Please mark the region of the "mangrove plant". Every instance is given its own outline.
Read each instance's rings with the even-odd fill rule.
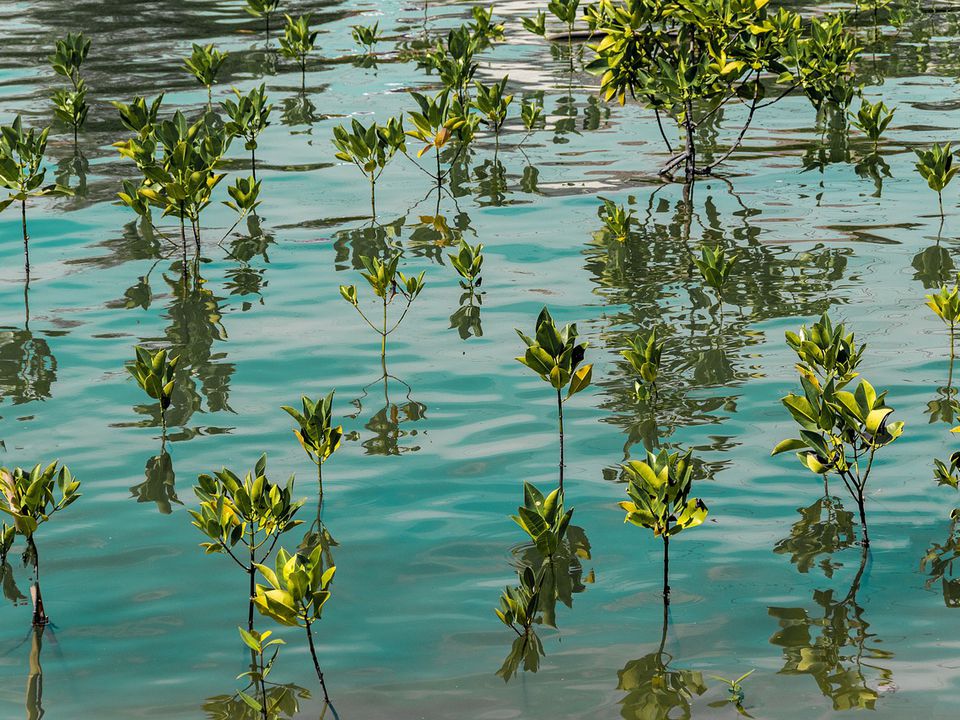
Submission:
[[[931,189],[938,194],[938,203],[941,220],[944,216],[943,201],[942,195],[944,190],[960,169],[959,165],[955,165],[955,155],[949,142],[943,145],[935,144],[928,150],[916,150],[917,160],[915,167]]]
[[[78,132],[86,120],[89,109],[86,99],[86,85],[79,71],[87,57],[92,42],[81,33],[68,33],[66,37],[56,41],[55,52],[50,58],[51,66],[56,73],[68,78],[71,83],[71,89],[57,89],[53,95],[54,113],[57,118],[72,127],[75,147],[77,143]]]
[[[142,390],[151,398],[159,402],[163,438],[166,439],[167,425],[166,413],[171,404],[174,387],[174,373],[179,361],[179,356],[170,356],[168,350],[162,348],[152,351],[141,346],[135,346],[136,357],[133,364],[126,367]]]
[[[701,499],[689,497],[693,478],[692,451],[684,453],[662,450],[657,454],[648,451],[646,461],[630,461],[622,466],[628,482],[627,491],[630,500],[619,502],[620,507],[626,512],[625,522],[648,529],[663,541],[663,601],[666,606],[670,601],[669,570],[669,543],[672,536],[703,523],[708,515],[708,508]]]
[[[251,152],[251,171],[253,179],[256,180],[256,150],[258,146],[258,137],[269,125],[269,118],[273,105],[267,103],[267,97],[264,83],[244,94],[235,88],[233,90],[236,100],[228,99],[220,104],[229,119],[225,126],[225,131],[234,137],[242,137],[245,141],[244,149]]]
[[[212,87],[216,82],[220,70],[227,57],[227,53],[217,50],[213,44],[201,45],[193,44],[191,56],[184,60],[184,66],[200,84],[207,90],[208,100],[207,105],[209,110],[212,106]]]
[[[375,296],[380,299],[382,307],[382,326],[376,326],[360,308],[356,285],[340,286],[341,296],[354,307],[367,324],[381,336],[381,360],[385,363],[387,337],[398,328],[406,316],[413,302],[423,290],[425,272],[409,277],[397,269],[401,255],[397,254],[384,260],[375,257],[361,256],[360,259],[365,269],[361,274],[367,281]],[[398,296],[406,302],[400,316],[391,327],[388,323],[388,308]]]
[[[289,15],[285,15],[286,23],[284,30],[284,35],[280,40],[280,53],[284,56],[297,62],[301,70],[301,86],[305,88],[305,75],[307,58],[314,48],[318,32],[310,30],[311,13],[294,18]]]
[[[306,634],[313,664],[326,702],[330,701],[314,641],[313,624],[321,619],[323,607],[331,595],[330,585],[336,570],[335,565],[325,569],[323,558],[323,548],[318,546],[308,555],[297,553],[290,555],[282,546],[276,554],[275,570],[263,564],[257,564],[257,568],[269,586],[256,585],[254,602],[260,613],[283,625],[303,628]]]
[[[17,115],[12,124],[8,126],[0,126],[0,186],[10,191],[5,199],[0,200],[0,212],[15,202],[20,204],[22,237],[24,248],[26,282],[30,279],[29,237],[27,223],[26,207],[28,199],[49,196],[66,196],[74,194],[69,188],[56,183],[43,185],[46,169],[42,167],[49,132],[49,128],[23,130],[21,115]]]
[[[341,125],[334,126],[332,143],[337,150],[335,157],[356,166],[368,179],[370,186],[371,209],[374,216],[376,215],[376,183],[386,167],[398,152],[406,152],[405,134],[403,129],[402,118],[390,118],[385,125],[379,125],[375,122],[366,127],[356,119],[351,120],[350,130]]]
[[[587,68],[599,77],[603,98],[624,104],[628,98],[640,100],[655,112],[666,148],[672,155],[660,172],[669,175],[681,166],[687,184],[697,176],[709,174],[737,149],[759,110],[771,106],[796,90],[805,94],[818,111],[827,104],[846,108],[854,94],[854,64],[861,50],[856,37],[847,28],[844,14],[828,14],[808,19],[786,9],[768,10],[768,0],[707,0],[695,4],[681,0],[602,0],[585,8],[588,24],[602,38],[593,48],[598,57]],[[728,151],[707,164],[699,161],[703,151],[698,133],[723,108],[736,102],[746,105],[746,115]],[[666,116],[680,133],[678,150],[662,122]]]
[[[857,502],[863,534],[863,546],[868,547],[870,543],[865,510],[866,489],[876,452],[895,441],[903,433],[903,422],[890,422],[890,415],[895,411],[886,405],[886,391],[878,393],[868,381],[861,378],[854,392],[843,389],[858,376],[857,369],[866,346],[857,348],[853,333],[847,333],[844,325],[835,325],[825,313],[811,328],[802,327],[799,333],[787,333],[787,343],[797,354],[802,394],[790,393],[781,400],[799,427],[799,438],[786,439],[775,447],[772,454],[794,451],[805,468],[818,475],[840,477],[852,498]]]
[[[7,555],[17,534],[25,539],[26,547],[22,557],[24,565],[33,565],[34,578],[31,588],[31,598],[33,607],[32,622],[34,626],[44,626],[50,621],[45,611],[40,584],[40,559],[35,537],[37,530],[55,514],[66,508],[78,499],[80,483],[66,466],[55,461],[44,467],[38,464],[28,471],[16,466],[12,470],[0,467],[0,510],[12,518],[12,526],[0,525],[0,565],[6,564]]]
[[[315,401],[306,396],[301,397],[302,412],[288,406],[281,406],[296,422],[298,426],[293,431],[305,452],[317,466],[317,473],[320,503],[322,505],[323,496],[322,465],[339,447],[344,432],[341,425],[333,426],[332,415],[332,404],[335,391],[331,391],[328,395]]]
[[[588,387],[592,378],[592,364],[582,365],[588,343],[579,343],[576,323],[559,329],[545,306],[537,318],[534,337],[529,337],[518,329],[516,331],[527,347],[524,355],[516,358],[521,363],[531,369],[556,391],[559,435],[559,488],[562,494],[564,484],[564,441],[563,404],[574,395]],[[564,397],[563,390],[568,391]]]
[[[200,502],[199,510],[188,510],[193,519],[192,524],[211,540],[200,544],[207,554],[224,553],[249,576],[248,631],[253,629],[253,614],[257,566],[268,558],[282,535],[303,523],[294,517],[304,503],[292,499],[294,480],[292,474],[284,486],[273,483],[266,476],[266,454],[263,454],[243,479],[225,467],[218,472],[200,475],[194,490]]]

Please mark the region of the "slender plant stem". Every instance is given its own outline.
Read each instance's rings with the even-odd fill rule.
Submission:
[[[557,393],[558,421],[559,433],[559,487],[561,495],[564,493],[564,467],[565,463],[564,454],[564,436],[563,413],[563,404],[561,392],[558,388]]]
[[[249,558],[249,565],[247,569],[249,580],[248,617],[248,631],[252,632],[254,628],[254,599],[256,591],[255,587],[256,571],[254,553],[255,535],[252,529],[250,535]]]
[[[256,171],[256,154],[255,156],[256,148],[252,146],[251,151],[251,165],[252,177],[255,184],[257,180]]]
[[[314,665],[323,693],[325,702],[329,704],[330,701],[323,674],[320,665],[316,651],[311,626],[313,621],[307,620],[305,624],[306,633],[308,638],[309,647]]]
[[[668,606],[670,603],[669,570],[669,536],[665,534],[663,536],[663,593],[664,607]]]
[[[33,611],[32,623],[34,627],[42,627],[49,623],[49,619],[46,615],[43,602],[40,581],[40,563],[38,550],[32,535],[28,539],[28,546],[32,552],[34,562]]]
[[[22,198],[21,205],[22,235],[23,239],[25,260],[25,272],[27,281],[29,284],[30,276],[29,240],[27,225],[26,214],[26,200]]]
[[[322,508],[323,500],[323,492],[322,469],[322,460],[318,457],[317,464],[318,490],[319,499],[318,512]]]

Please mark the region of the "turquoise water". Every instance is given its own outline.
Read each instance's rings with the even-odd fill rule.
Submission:
[[[412,3],[299,3],[296,11],[313,10],[322,35],[301,94],[299,69],[264,52],[261,31],[236,2],[135,4],[49,2],[5,3],[6,42],[0,53],[0,117],[44,126],[53,120],[48,96],[59,83],[44,61],[57,37],[81,29],[95,40],[85,71],[95,104],[80,140],[82,181],[77,176],[71,134],[57,125],[47,147],[50,170],[80,189],[75,198],[39,202],[30,207],[32,278],[25,308],[19,218],[11,209],[1,215],[0,437],[6,466],[61,459],[83,480],[83,497],[39,533],[47,610],[55,625],[42,636],[42,707],[48,718],[216,718],[213,698],[234,693],[248,661],[235,629],[246,621],[245,579],[225,557],[203,555],[188,515],[196,474],[220,468],[247,469],[266,450],[274,480],[296,472],[308,515],[317,486],[280,405],[337,388],[335,410],[350,438],[325,467],[324,523],[337,544],[335,589],[319,627],[319,650],[336,710],[341,718],[659,718],[643,688],[642,666],[661,641],[660,545],[644,531],[623,525],[616,466],[657,434],[629,400],[633,382],[618,355],[629,334],[656,321],[673,327],[664,357],[660,439],[694,448],[704,463],[695,492],[711,507],[708,523],[671,543],[673,600],[665,648],[676,680],[695,688],[690,717],[735,717],[717,675],[734,678],[748,671],[746,709],[756,718],[824,717],[858,702],[886,717],[953,717],[960,694],[956,609],[945,604],[945,584],[919,569],[928,547],[948,541],[955,493],[932,482],[932,458],[949,456],[955,445],[941,416],[948,370],[946,330],[922,303],[927,289],[952,276],[960,219],[952,187],[942,233],[935,198],[913,169],[913,147],[953,138],[958,122],[955,14],[927,15],[871,47],[864,61],[865,94],[899,108],[881,152],[889,172],[869,177],[866,142],[821,128],[806,100],[791,97],[761,116],[720,178],[697,183],[691,213],[679,185],[661,185],[655,173],[664,158],[655,124],[646,110],[598,105],[592,77],[570,72],[568,59],[518,28],[536,3],[500,3],[508,40],[482,55],[479,75],[488,81],[508,73],[517,97],[542,93],[549,121],[517,151],[523,133],[514,119],[495,157],[492,139],[479,139],[440,204],[428,178],[401,156],[379,182],[375,223],[363,176],[333,158],[331,127],[351,115],[380,120],[414,107],[404,90],[434,88],[436,79],[397,57],[394,44],[423,37],[423,7]],[[119,182],[133,171],[109,145],[126,134],[106,100],[167,92],[165,106],[202,110],[207,95],[179,66],[193,41],[231,52],[216,95],[266,82],[275,113],[257,152],[264,184],[260,225],[229,232],[233,213],[217,203],[206,212],[201,290],[181,291],[173,254],[114,201]],[[802,510],[826,515],[821,482],[787,457],[769,458],[770,447],[793,430],[778,399],[797,385],[783,333],[829,309],[869,345],[863,369],[907,424],[905,436],[880,456],[870,482],[871,551],[864,557],[840,517],[835,552],[819,552],[831,525],[790,533]],[[496,674],[513,638],[492,612],[522,537],[507,516],[520,501],[522,480],[550,486],[556,475],[555,406],[548,387],[513,360],[543,304],[589,339],[596,384],[567,404],[567,500],[588,544],[554,628],[540,630],[546,655],[539,670],[506,683]],[[426,271],[427,288],[387,347],[390,380],[384,389],[378,339],[339,296],[338,285],[360,282],[358,257],[388,242],[404,249],[404,272]],[[135,343],[174,345],[187,368],[171,409],[171,472],[146,472],[160,452],[159,416],[124,371]],[[39,717],[28,687],[31,659],[30,607],[5,605],[0,648],[0,715]],[[445,255],[460,237],[486,244],[479,326],[451,321],[463,293]],[[741,256],[721,319],[688,258],[702,241],[736,247]],[[317,717],[322,710],[307,649],[296,632],[281,630],[287,640],[272,679],[308,689],[296,717]],[[632,204],[641,225],[625,245],[598,238],[597,195]],[[389,39],[375,68],[355,65],[349,26],[377,18]],[[463,22],[470,5],[431,3],[426,33]],[[30,579],[12,552],[13,579],[25,593]],[[238,144],[226,169],[245,173],[246,155]]]

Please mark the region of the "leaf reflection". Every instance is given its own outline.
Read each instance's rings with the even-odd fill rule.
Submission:
[[[893,657],[892,653],[879,647],[880,640],[872,632],[857,598],[868,562],[868,552],[864,547],[858,569],[845,596],[836,599],[833,589],[815,591],[812,598],[818,609],[813,613],[802,607],[768,607],[769,614],[778,621],[781,629],[770,638],[770,643],[783,648],[784,664],[780,674],[812,676],[825,697],[832,698],[834,710],[846,710],[855,708],[874,709],[880,692],[893,686],[892,672],[876,663]]]

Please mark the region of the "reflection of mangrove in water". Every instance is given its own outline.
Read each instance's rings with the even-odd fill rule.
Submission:
[[[481,318],[482,293],[478,293],[472,288],[461,294],[458,307],[449,318],[450,329],[456,329],[460,338],[465,341],[471,337],[483,337]]]
[[[837,282],[843,279],[850,250],[818,246],[802,251],[762,242],[759,228],[750,225],[750,218],[757,214],[730,191],[737,209],[725,215],[710,189],[723,184],[707,182],[708,194],[703,201],[671,203],[654,190],[624,242],[600,231],[585,251],[586,267],[609,310],[607,327],[600,333],[603,345],[618,352],[638,329],[650,330],[652,318],[666,343],[658,383],[660,396],[656,404],[638,403],[633,390],[634,381],[627,362],[618,359],[612,379],[599,382],[606,392],[602,407],[612,414],[606,421],[622,427],[628,436],[625,451],[638,442],[653,450],[678,427],[718,423],[736,409],[736,389],[758,374],[752,357],[766,338],[751,326],[774,318],[816,315],[830,309]],[[739,258],[723,294],[725,310],[706,292],[693,262],[695,245],[713,247],[718,245]],[[696,242],[690,240],[696,229]]]
[[[402,442],[408,438],[415,438],[419,432],[416,427],[405,427],[425,419],[427,406],[412,398],[412,388],[404,381],[388,373],[384,362],[382,376],[363,387],[361,396],[352,401],[357,412],[346,416],[352,419],[359,417],[363,412],[364,401],[371,396],[371,388],[382,383],[382,392],[383,406],[371,415],[363,427],[373,435],[360,442],[366,454],[391,456],[409,452],[416,452],[422,448],[418,445],[408,445]],[[400,385],[404,390],[404,401],[399,403],[392,402],[390,396],[390,380]]]
[[[540,615],[538,623],[557,629],[556,611],[558,601],[572,610],[574,595],[584,592],[596,579],[593,569],[585,574],[582,561],[591,559],[591,545],[583,528],[575,525],[568,525],[563,539],[552,557],[545,557],[533,543],[525,543],[513,549],[513,563],[516,569],[521,570],[525,567],[530,567],[540,578],[538,611]]]
[[[28,326],[23,329],[11,328],[0,328],[0,401],[7,399],[15,405],[51,398],[51,388],[57,377],[57,362],[46,340],[35,336]]]
[[[960,578],[954,573],[954,564],[960,557],[960,510],[953,510],[949,533],[945,541],[941,543],[933,543],[926,552],[920,563],[920,571],[929,575],[925,585],[929,590],[936,582],[940,582],[945,606],[949,608],[960,608]]]
[[[176,495],[175,476],[172,460],[168,452],[164,448],[160,454],[149,458],[146,463],[144,481],[130,488],[131,495],[139,503],[154,502],[160,514],[170,514],[172,510],[172,503],[183,504]]]
[[[621,706],[621,716],[627,720],[688,720],[692,717],[691,704],[693,698],[704,694],[708,688],[700,671],[671,668],[673,657],[665,651],[669,618],[668,606],[664,603],[661,635],[659,645],[655,651],[635,660],[629,661],[618,673],[617,689],[627,693],[619,702]]]
[[[807,675],[813,678],[823,695],[832,700],[834,710],[845,710],[857,708],[874,709],[880,694],[895,689],[891,671],[876,663],[893,658],[892,652],[880,648],[881,640],[872,632],[857,598],[869,559],[867,548],[863,547],[858,568],[845,596],[837,597],[833,589],[815,591],[812,599],[818,609],[813,613],[802,607],[768,607],[769,614],[778,621],[780,628],[770,639],[770,643],[783,649],[784,664],[779,673],[789,675]]]
[[[293,719],[300,713],[302,701],[311,699],[311,693],[305,688],[292,684],[281,684],[269,683],[264,696],[257,694],[250,685],[241,692],[250,697],[254,697],[266,710],[253,708],[239,693],[209,697],[202,705],[202,710],[208,720],[274,720]]]
[[[801,517],[792,527],[789,536],[779,541],[774,548],[775,553],[789,555],[791,561],[800,573],[808,573],[816,564],[827,578],[831,578],[836,570],[843,566],[833,560],[833,554],[857,544],[853,521],[854,514],[844,509],[838,497],[826,494],[809,506],[797,510]]]
[[[43,702],[43,672],[41,662],[43,635],[47,630],[47,626],[42,626],[31,629],[31,644],[25,703],[27,720],[40,720],[44,715]]]

